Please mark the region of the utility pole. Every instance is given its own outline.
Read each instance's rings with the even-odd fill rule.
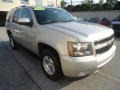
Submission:
[[[72,0],[71,1],[71,6],[72,4]]]
[[[56,8],[57,6],[57,0],[56,1]]]

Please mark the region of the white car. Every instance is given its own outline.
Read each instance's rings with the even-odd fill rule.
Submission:
[[[41,63],[43,70],[47,77],[51,79],[52,80],[59,80],[63,75],[71,77],[79,77],[84,76],[90,74],[94,72],[105,65],[106,64],[112,59],[115,54],[116,47],[114,44],[114,33],[112,29],[107,27],[99,26],[101,25],[92,24],[84,22],[79,22],[75,21],[73,16],[65,10],[60,8],[41,7],[33,6],[35,7],[29,6],[23,6],[12,9],[9,13],[7,17],[6,27],[8,35],[10,40],[10,44],[13,49],[15,49],[17,44],[19,44],[30,50],[36,54],[40,57]]]

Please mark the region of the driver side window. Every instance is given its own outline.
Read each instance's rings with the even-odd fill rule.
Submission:
[[[22,9],[21,18],[26,18],[30,19],[31,22],[34,22],[32,20],[32,16],[30,12],[27,8],[24,8]]]
[[[21,18],[27,18],[32,19],[32,17],[30,12],[27,8],[23,8],[22,11]]]

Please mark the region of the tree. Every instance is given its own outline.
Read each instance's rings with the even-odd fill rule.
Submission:
[[[72,11],[72,8],[75,6],[71,5],[68,5],[65,9],[69,11]]]
[[[103,5],[97,4],[93,4],[91,10],[95,11],[99,10],[103,10]]]
[[[79,5],[77,5],[73,7],[72,10],[73,11],[80,11],[81,6]]]
[[[91,5],[89,4],[83,4],[81,5],[80,6],[80,11],[89,11],[91,9]]]
[[[93,4],[93,0],[84,0],[84,4],[88,4],[92,5]]]
[[[110,4],[106,3],[103,4],[103,9],[106,10],[112,10],[113,8]]]
[[[101,5],[103,5],[104,1],[105,0],[100,0],[99,3]]]
[[[107,0],[106,3],[111,4],[109,5],[113,6],[119,1],[117,0]]]
[[[61,7],[64,8],[66,7],[67,2],[66,2],[63,0],[61,2]]]
[[[114,9],[115,10],[120,10],[120,0],[119,2],[115,4]]]

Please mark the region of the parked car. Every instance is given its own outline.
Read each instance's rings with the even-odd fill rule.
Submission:
[[[8,14],[7,18],[6,27],[7,33],[9,37],[11,48],[14,49],[18,46],[16,45],[19,44],[30,50],[39,56],[41,61],[41,65],[44,72],[46,76],[52,80],[59,80],[63,75],[71,77],[79,77],[84,76],[90,74],[95,71],[102,67],[106,64],[112,59],[115,54],[116,47],[113,43],[114,39],[114,33],[112,29],[107,27],[104,27],[97,25],[83,23],[79,23],[75,20],[73,16],[65,10],[60,8],[40,7],[25,6],[22,6],[12,9],[12,11]]]
[[[98,17],[94,17],[89,19],[83,20],[85,21],[98,24],[110,27],[111,23],[111,21],[104,17],[100,18]]]
[[[119,36],[120,34],[120,14],[117,18],[112,21],[112,27],[114,31],[116,36]]]

